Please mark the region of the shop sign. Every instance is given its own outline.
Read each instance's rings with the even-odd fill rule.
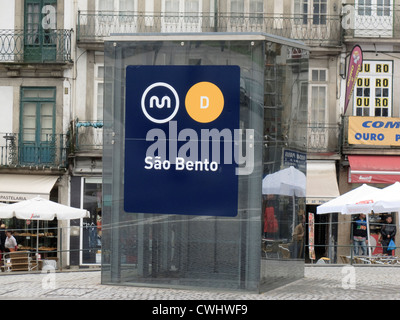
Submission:
[[[124,208],[126,212],[144,213],[224,216],[236,216],[238,208],[238,175],[249,174],[253,171],[253,144],[240,143],[240,138],[249,140],[253,139],[253,130],[239,130],[240,92],[240,68],[236,66],[128,66],[126,70],[125,154],[124,183]]]
[[[348,130],[348,140],[349,144],[373,145],[390,146],[400,146],[400,118],[384,117],[358,117],[353,116],[349,117]]]
[[[315,254],[315,249],[314,245],[315,245],[314,239],[315,235],[314,231],[315,225],[314,221],[315,223],[314,215],[313,213],[309,213],[308,216],[309,224],[308,222],[309,244],[309,256],[311,260],[315,260],[316,259]]]
[[[352,51],[350,55],[350,59],[347,76],[346,83],[346,92],[345,97],[344,114],[345,114],[351,97],[353,92],[354,86],[356,82],[359,73],[362,67],[363,61],[363,55],[361,47],[357,45],[355,45],[352,50]]]
[[[27,200],[37,195],[29,195],[29,197],[25,196],[27,195],[15,194],[9,194],[11,193],[4,194],[0,193],[0,202],[17,202]]]
[[[283,163],[285,167],[289,167],[292,166],[297,169],[304,172],[306,171],[306,163],[307,157],[306,153],[292,150],[288,149],[284,149],[283,154]]]
[[[364,60],[362,68],[359,73],[355,86],[354,93],[354,109],[353,114],[359,116],[365,116],[374,115],[380,117],[384,117],[391,116],[392,98],[392,93],[393,61],[368,60]]]

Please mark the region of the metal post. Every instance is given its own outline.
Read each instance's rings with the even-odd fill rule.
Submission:
[[[351,248],[350,258],[350,262],[351,266],[353,263],[354,251],[354,247],[353,230],[353,221],[351,218],[351,225],[350,223],[351,231],[351,243],[350,250]]]
[[[367,231],[367,236],[368,244],[367,246],[368,250],[368,254],[370,258],[371,256],[371,251],[370,240],[370,236],[369,219],[369,214],[366,214]]]

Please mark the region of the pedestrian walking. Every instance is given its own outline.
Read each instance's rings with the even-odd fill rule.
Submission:
[[[393,248],[391,247],[390,243],[392,240],[394,244],[396,232],[396,227],[392,222],[392,216],[388,215],[385,220],[386,224],[383,225],[381,231],[381,235],[382,239],[381,242],[383,250],[383,254],[392,255]]]

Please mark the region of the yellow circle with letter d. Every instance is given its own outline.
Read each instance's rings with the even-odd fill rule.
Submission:
[[[223,110],[224,106],[224,97],[221,91],[215,84],[208,82],[199,82],[191,87],[188,92],[185,99],[185,103],[186,109],[190,117],[194,120],[201,123],[207,123],[211,122],[215,120],[219,117]]]

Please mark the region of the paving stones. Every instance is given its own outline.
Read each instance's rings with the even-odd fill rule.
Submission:
[[[101,271],[88,271],[60,272],[49,274],[34,273],[30,274],[0,274],[0,286],[8,289],[0,293],[0,299],[65,300],[65,299],[88,300],[217,300],[341,300],[377,300],[400,299],[400,267],[392,267],[386,266],[380,267],[368,266],[364,267],[338,266],[306,266],[304,278],[261,294],[242,292],[221,291],[187,290],[125,286],[101,285]]]

